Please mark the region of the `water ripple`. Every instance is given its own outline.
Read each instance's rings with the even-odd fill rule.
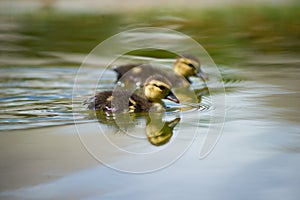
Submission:
[[[98,75],[95,75],[93,68],[83,70],[80,76],[84,79],[80,87],[80,93],[74,95],[83,99],[72,103],[73,88],[75,76],[77,72],[78,68],[74,67],[27,67],[23,68],[17,67],[12,67],[8,68],[0,68],[0,90],[1,94],[0,101],[1,110],[0,111],[0,130],[8,130],[34,128],[46,126],[50,126],[66,124],[73,124],[75,119],[80,122],[88,121],[90,116],[87,114],[86,107],[82,104],[83,100],[92,95],[95,90],[94,86],[92,82],[99,79]],[[202,97],[201,102],[192,104],[170,105],[178,111],[186,112],[199,111],[209,111],[211,105],[209,97]],[[96,90],[105,90],[113,88],[115,75],[108,70],[108,72],[98,86]]]

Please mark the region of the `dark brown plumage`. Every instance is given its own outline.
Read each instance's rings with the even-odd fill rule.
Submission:
[[[131,92],[127,91],[104,91],[96,94],[93,100],[91,100],[88,106],[88,109],[95,110],[101,110],[105,112],[123,112],[128,110],[132,112],[148,112],[150,109],[152,105],[147,99],[143,97],[136,94],[132,94]]]
[[[153,75],[147,79],[143,88],[143,96],[131,92],[122,88],[117,88],[113,91],[105,91],[97,93],[95,96],[85,101],[85,104],[88,104],[88,109],[95,110],[101,110],[105,112],[139,112],[160,111],[164,110],[164,104],[162,99],[168,99],[177,103],[180,103],[176,96],[172,93],[171,88],[171,83],[164,77],[160,75]]]

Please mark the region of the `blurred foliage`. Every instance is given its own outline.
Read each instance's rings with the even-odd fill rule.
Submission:
[[[295,54],[300,52],[300,12],[299,14],[300,4],[295,5],[279,7],[275,6],[262,6],[248,7],[239,6],[228,8],[222,8],[198,10],[185,10],[164,12],[158,11],[151,11],[144,13],[140,13],[131,18],[136,19],[130,23],[138,23],[139,21],[148,22],[150,26],[162,26],[173,25],[179,31],[189,35],[196,40],[218,61],[227,63],[236,60],[242,59],[246,56],[256,54]],[[158,17],[160,16],[170,16],[168,17]]]
[[[29,14],[11,16],[6,19],[11,23],[14,23],[21,27],[16,31],[24,36],[22,40],[10,41],[16,45],[26,47],[26,51],[22,52],[23,55],[35,57],[44,57],[40,52],[50,51],[57,52],[70,52],[87,53],[103,40],[119,32],[133,28],[148,26],[163,27],[174,29],[190,36],[199,42],[209,52],[216,62],[223,64],[230,64],[241,60],[248,56],[260,54],[295,54],[299,53],[300,20],[300,3],[295,5],[275,6],[240,6],[221,8],[199,9],[169,9],[165,8],[139,11],[128,13],[94,14],[79,14],[61,13],[51,10],[43,10]]]

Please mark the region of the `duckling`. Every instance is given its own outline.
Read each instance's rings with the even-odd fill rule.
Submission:
[[[122,112],[127,111],[135,113],[140,112],[159,111],[164,111],[165,105],[161,99],[167,99],[172,101],[176,103],[180,103],[178,99],[171,90],[172,84],[164,77],[158,74],[151,76],[145,81],[143,88],[143,96],[136,94],[124,89],[117,89],[114,91],[105,91],[97,93],[94,97],[86,101],[85,103],[88,104],[88,108],[94,110],[101,110],[105,112]]]
[[[131,84],[135,84],[138,86],[143,85],[148,76],[155,74],[160,74],[168,79],[172,83],[173,87],[186,87],[190,85],[192,81],[188,78],[193,76],[201,78],[203,81],[208,80],[208,76],[201,70],[200,66],[200,62],[195,56],[191,55],[183,55],[178,57],[173,67],[173,73],[166,72],[147,64],[142,65],[140,64],[129,64],[120,66],[116,66],[112,68],[117,74],[117,81],[115,82],[126,84],[124,85]]]

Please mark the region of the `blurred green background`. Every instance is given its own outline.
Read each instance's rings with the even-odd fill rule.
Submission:
[[[190,36],[199,42],[210,54],[216,63],[234,66],[256,58],[256,56],[264,55],[296,57],[299,53],[299,41],[300,29],[299,20],[300,16],[299,12],[300,4],[295,1],[261,1],[257,2],[247,1],[213,1],[209,3],[202,1],[189,1],[168,2],[153,1],[147,3],[138,1],[84,1],[55,1],[51,0],[39,1],[18,1],[1,2],[1,36],[0,40],[1,52],[1,58],[0,62],[2,66],[30,64],[37,65],[41,64],[46,65],[55,62],[62,64],[79,64],[78,62],[66,59],[58,60],[54,55],[50,56],[49,52],[67,52],[87,54],[99,43],[109,37],[122,31],[138,27],[164,27],[174,29]],[[29,62],[36,58],[36,62]]]

